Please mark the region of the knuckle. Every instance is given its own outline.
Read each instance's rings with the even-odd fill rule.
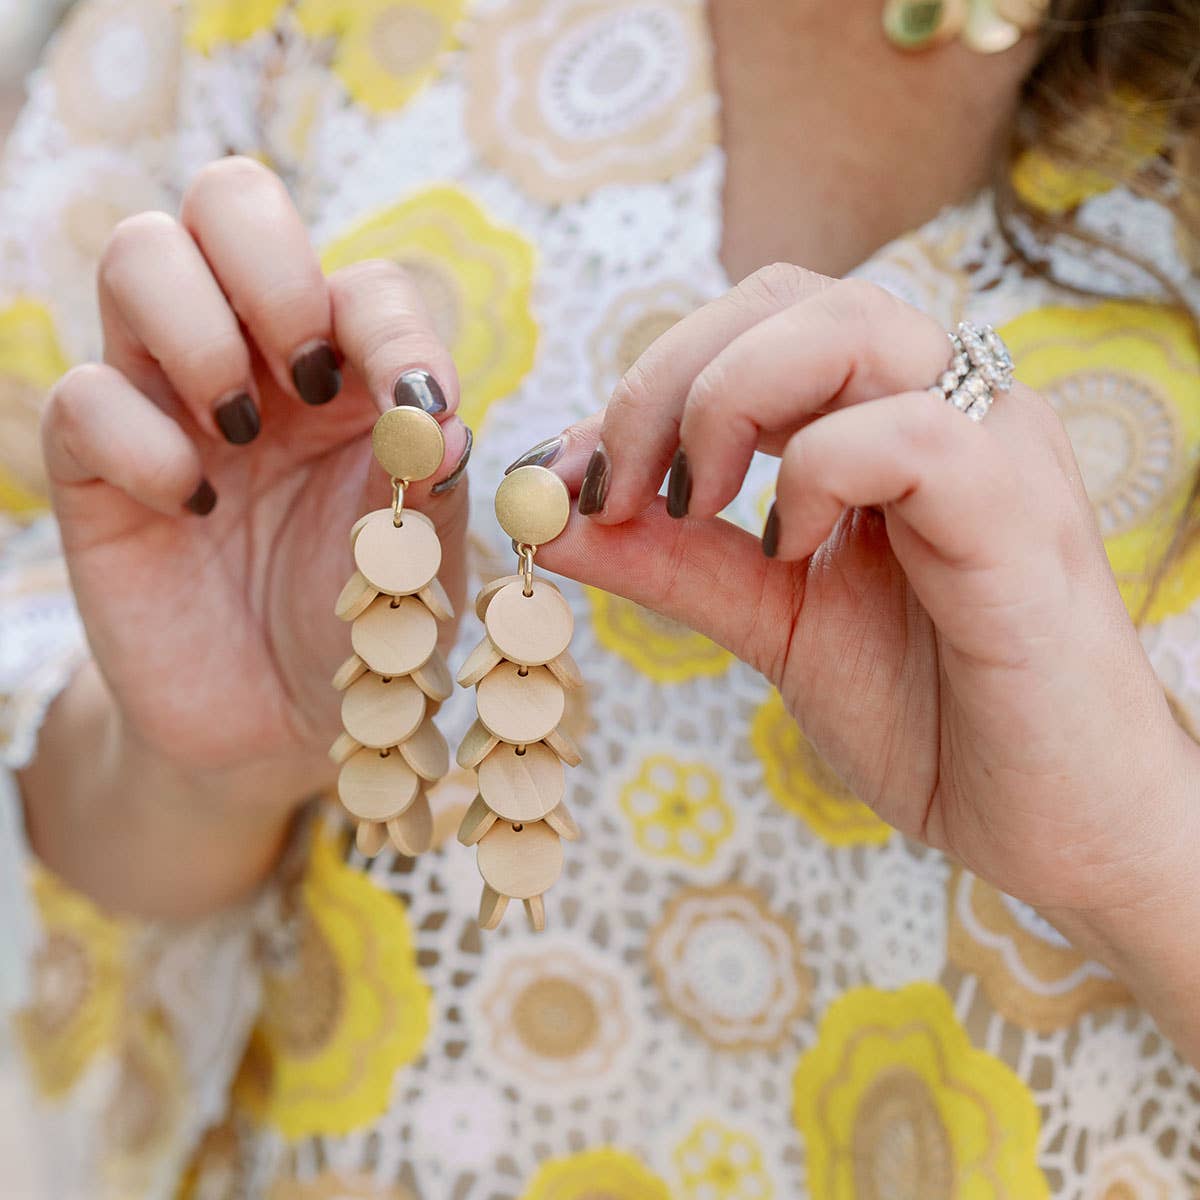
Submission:
[[[689,391],[685,409],[690,419],[704,419],[720,413],[725,406],[728,390],[725,370],[717,360],[708,364],[695,379]]]
[[[734,293],[760,307],[763,301],[775,307],[783,308],[791,306],[824,285],[823,277],[792,263],[777,261],[758,269],[735,286]]]
[[[240,193],[249,187],[259,191],[281,191],[285,190],[279,177],[262,164],[251,158],[240,155],[231,155],[208,163],[199,169],[193,177],[183,197],[182,211],[186,216],[213,199],[235,189]]]
[[[635,416],[649,407],[652,402],[653,386],[651,375],[645,364],[640,360],[630,366],[621,377],[610,398],[607,408],[607,412],[619,420],[627,416]]]
[[[265,329],[270,336],[271,331],[279,332],[301,326],[306,328],[312,324],[312,316],[326,307],[319,302],[323,299],[323,291],[317,280],[293,277],[275,281],[270,285],[253,291],[239,302],[240,315],[247,325],[260,333]]]
[[[865,323],[878,319],[879,315],[894,313],[900,303],[894,295],[878,285],[866,279],[853,277],[836,282],[830,290],[830,302],[838,308],[839,312]]]
[[[181,229],[175,219],[165,212],[155,211],[146,211],[123,219],[112,229],[100,260],[101,275],[110,277],[130,261],[139,259],[150,250],[178,237]]]
[[[920,469],[949,459],[951,455],[962,455],[968,451],[963,444],[963,432],[975,432],[967,418],[948,404],[934,402],[928,397],[920,395],[916,404],[907,407],[898,425],[903,451]],[[974,439],[977,445],[981,439]]]
[[[409,284],[409,275],[392,259],[377,257],[350,264],[335,271],[329,278],[330,289],[337,295],[364,287],[405,285]]]
[[[73,367],[62,376],[52,388],[45,405],[43,415],[43,425],[59,430],[78,425],[81,417],[87,407],[95,403],[97,391],[108,379],[112,369],[97,363],[85,363]]]

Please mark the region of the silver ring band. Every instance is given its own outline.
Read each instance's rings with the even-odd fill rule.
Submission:
[[[955,331],[948,334],[952,349],[950,362],[938,381],[930,390],[932,394],[944,400],[976,422],[981,421],[990,409],[996,395],[1009,391],[1013,382],[1013,364],[1011,356],[1003,341],[991,326],[960,322]]]

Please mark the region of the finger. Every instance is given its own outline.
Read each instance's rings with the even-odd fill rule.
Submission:
[[[697,375],[729,342],[774,314],[830,286],[834,280],[787,264],[775,264],[751,275],[726,294],[690,314],[656,340],[619,382],[605,413],[601,441],[610,463],[610,481],[599,508],[584,508],[601,523],[621,523],[643,510],[656,494],[679,443],[679,428],[686,398]]]
[[[96,512],[94,485],[103,484],[115,489],[137,504],[168,516],[177,516],[185,508],[204,516],[216,503],[216,496],[204,479],[199,451],[181,427],[110,366],[89,363],[72,369],[53,389],[42,415],[42,447],[60,515],[68,524],[75,513]]]
[[[234,314],[193,239],[173,218],[157,212],[141,214],[119,223],[108,244],[99,269],[99,298],[105,341],[104,362],[150,389],[147,377],[161,375],[204,433],[242,445],[258,434],[260,420],[249,351]]]
[[[314,406],[335,398],[341,386],[340,369],[332,344],[332,321],[328,288],[305,226],[280,178],[253,159],[237,156],[213,162],[200,171],[184,196],[180,221],[194,238],[225,295],[253,339],[280,389]]]

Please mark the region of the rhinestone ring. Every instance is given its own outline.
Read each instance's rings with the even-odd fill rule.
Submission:
[[[952,347],[951,362],[931,390],[931,394],[949,403],[975,421],[981,421],[991,408],[995,395],[1007,392],[1013,384],[1013,364],[1010,353],[999,335],[989,325],[977,326],[962,321],[955,331],[948,334]]]

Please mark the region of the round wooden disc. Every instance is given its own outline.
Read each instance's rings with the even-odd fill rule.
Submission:
[[[485,930],[495,929],[499,924],[509,903],[509,898],[498,893],[485,883],[482,891],[478,921],[481,928]]]
[[[457,835],[458,840],[465,846],[475,845],[497,821],[496,815],[478,794],[471,803],[461,821]]]
[[[453,682],[446,659],[439,651],[435,650],[428,660],[420,667],[410,673],[412,678],[431,701],[440,702],[449,698],[453,691]]]
[[[358,518],[350,530],[350,542],[352,551],[359,532],[372,514],[367,512]]]
[[[580,830],[564,800],[553,810],[546,815],[545,819],[547,824],[566,841],[574,841],[580,838]]]
[[[506,743],[499,743],[478,767],[478,785],[480,794],[489,807],[501,818],[515,822],[537,821],[559,806],[565,791],[565,773],[562,761],[549,747],[539,742],[522,748]]]
[[[454,609],[449,597],[439,580],[435,577],[429,584],[416,593],[418,597],[430,610],[437,620],[442,621],[452,620],[454,616]]]
[[[545,467],[527,466],[513,471],[503,478],[495,493],[495,511],[499,524],[513,541],[537,547],[556,538],[566,526],[570,512],[570,499],[567,487],[560,477]]]
[[[503,656],[511,661],[528,666],[539,666],[559,657],[570,644],[574,621],[570,607],[558,591],[536,579],[531,596],[526,596],[521,583],[509,584],[494,596],[487,608],[485,623],[491,641]]]
[[[400,853],[409,857],[414,857],[428,850],[432,842],[433,824],[432,809],[426,796],[422,790],[404,812],[388,820],[386,827],[393,844]]]
[[[420,780],[395,750],[385,753],[372,749],[364,749],[356,753],[342,766],[338,780],[338,792],[341,802],[350,813],[361,820],[384,821],[403,812],[413,801],[419,789]]]
[[[531,930],[535,932],[543,932],[546,927],[546,916],[543,896],[539,896],[525,899],[524,906]]]
[[[343,691],[364,674],[367,669],[366,665],[357,654],[352,654],[338,669],[332,680],[332,686],[339,691]]]
[[[486,618],[486,612],[491,600],[502,588],[511,583],[523,583],[521,574],[514,574],[499,577],[484,586],[477,595],[475,601],[475,609],[478,620],[483,623]],[[539,586],[543,585],[552,588],[556,591],[561,590],[553,582],[545,578],[540,578],[536,581]]]
[[[341,715],[346,732],[366,747],[384,749],[395,746],[409,738],[417,731],[425,715],[426,697],[410,678],[401,676],[385,678],[369,673],[350,686],[343,695]]]
[[[421,602],[409,596],[397,600],[383,594],[353,623],[350,640],[354,649],[372,671],[380,675],[394,676],[407,675],[427,663],[436,649],[437,639],[437,622]]]
[[[470,652],[459,671],[456,681],[464,688],[475,686],[488,674],[503,661],[503,657],[486,635]]]
[[[564,862],[564,855],[561,839],[542,821],[519,825],[497,821],[478,843],[477,861],[479,870],[486,883],[500,894],[519,899],[526,899],[544,893],[558,878]]]
[[[578,766],[582,760],[582,755],[579,749],[566,733],[556,729],[547,734],[543,741],[569,766]]]
[[[461,740],[456,755],[456,763],[465,770],[473,770],[498,743],[498,739],[486,729],[480,721],[476,720]]]
[[[366,857],[372,857],[379,853],[387,842],[388,837],[386,824],[381,822],[360,821],[356,827],[355,841],[358,852]]]
[[[351,756],[363,748],[361,744],[348,733],[342,732],[331,746],[328,752],[328,756],[333,763],[339,766],[346,762]]]
[[[521,677],[517,663],[503,662],[479,683],[477,691],[477,707],[479,719],[486,729],[502,741],[527,745],[540,741],[556,728],[564,713],[566,697],[561,686],[545,667],[528,668],[528,674]]]
[[[418,592],[436,578],[442,559],[441,543],[432,522],[422,514],[410,508],[404,511],[402,526],[393,525],[393,514],[391,508],[378,510],[369,515],[354,543],[354,557],[358,570],[380,592],[403,596]]]
[[[356,570],[344,586],[335,604],[335,614],[340,620],[353,621],[360,613],[366,609],[378,593],[378,589],[373,586],[360,571]]]
[[[558,681],[568,690],[572,690],[582,685],[582,674],[575,660],[568,651],[564,651],[561,655],[545,664]]]
[[[422,480],[433,474],[441,464],[445,451],[444,437],[440,425],[432,416],[420,409],[410,406],[399,406],[384,412],[377,420],[372,432],[372,448],[377,461],[390,476],[405,481]]]
[[[431,783],[440,780],[449,771],[449,749],[445,739],[432,720],[425,720],[412,735],[398,744],[398,750],[410,767],[424,780]]]

